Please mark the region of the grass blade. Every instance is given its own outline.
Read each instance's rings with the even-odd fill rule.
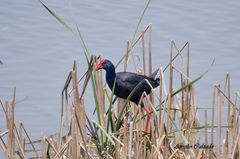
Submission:
[[[43,2],[39,0],[39,1],[48,12],[60,23],[67,28],[67,30],[74,34],[74,32],[70,26],[56,14],[46,6]]]
[[[141,22],[146,11],[149,6],[149,5],[151,1],[152,0],[148,0],[148,1],[145,6],[143,11],[142,14],[141,14],[136,27],[133,35],[131,43],[132,42],[133,44],[134,41],[138,30]]]

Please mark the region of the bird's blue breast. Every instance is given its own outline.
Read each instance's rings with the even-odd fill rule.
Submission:
[[[115,73],[109,72],[107,70],[106,75],[106,79],[107,83],[111,90],[112,90],[114,83],[114,82],[116,75]]]

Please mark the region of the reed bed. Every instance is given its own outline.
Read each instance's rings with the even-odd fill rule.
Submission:
[[[78,25],[76,25],[77,33],[67,23],[40,1],[44,8],[75,37],[79,41],[86,59],[88,66],[87,70],[80,70],[76,61],[73,66],[68,75],[62,90],[61,115],[59,126],[59,131],[51,135],[43,135],[37,140],[33,141],[24,124],[16,122],[14,118],[14,113],[16,90],[14,87],[12,99],[8,100],[4,103],[0,100],[1,107],[5,115],[6,127],[5,131],[0,132],[0,146],[6,158],[35,159],[74,159],[85,158],[89,159],[102,158],[113,158],[120,159],[127,158],[146,159],[150,158],[167,159],[206,159],[211,158],[236,159],[240,158],[240,92],[236,92],[233,96],[231,93],[230,84],[231,78],[228,72],[222,84],[214,84],[212,88],[212,97],[209,97],[212,101],[209,107],[202,107],[198,105],[195,86],[198,81],[204,77],[208,70],[196,78],[192,78],[190,74],[190,43],[186,42],[181,48],[172,40],[171,44],[169,58],[169,63],[166,67],[158,66],[154,66],[154,69],[159,68],[158,76],[160,79],[160,86],[152,91],[148,97],[144,92],[141,99],[151,112],[149,132],[143,132],[147,114],[143,113],[141,107],[129,102],[130,96],[137,89],[135,88],[126,100],[116,98],[107,87],[103,77],[104,73],[100,71],[95,72],[94,67],[99,57],[95,55],[90,54],[85,44]],[[152,59],[152,55],[157,53],[151,51],[152,41],[152,29],[151,24],[146,27],[137,38],[138,30],[142,19],[149,5],[151,0],[148,0],[140,17],[132,38],[126,44],[126,50],[123,56],[115,66],[123,65],[124,71],[136,72],[140,74],[151,75],[153,71]],[[96,110],[93,116],[85,111],[85,107],[95,107]],[[92,97],[85,96],[85,92],[87,87],[92,89]],[[84,102],[87,98],[91,98],[93,105],[88,105]],[[78,74],[84,74],[79,79]]]
[[[49,136],[41,136],[39,140],[33,141],[23,123],[16,123],[14,116],[15,99],[16,89],[14,88],[12,99],[8,100],[1,104],[6,120],[6,130],[0,133],[0,145],[6,159],[18,158],[22,159],[31,158],[41,159],[52,158],[56,159],[101,158],[114,158],[118,159],[129,158],[145,159],[150,158],[169,159],[186,158],[190,159],[227,158],[235,159],[240,158],[240,121],[240,105],[239,101],[240,97],[240,91],[231,96],[230,81],[230,74],[227,73],[223,85],[217,84],[213,85],[212,89],[213,93],[211,98],[212,102],[210,106],[203,108],[198,105],[196,100],[197,96],[195,89],[195,83],[205,75],[207,71],[198,77],[194,79],[190,76],[190,43],[188,42],[180,48],[172,40],[169,57],[169,64],[164,68],[159,66],[160,87],[152,91],[150,95],[142,94],[142,101],[151,109],[150,127],[147,133],[143,132],[146,117],[141,108],[128,100],[117,99],[107,87],[102,72],[93,70],[99,57],[92,55],[87,58],[89,68],[84,72],[78,69],[76,61],[68,75],[62,91],[62,107],[59,131]],[[129,64],[133,64],[136,72],[141,74],[150,75],[152,71],[151,25],[148,25],[134,42],[127,42],[127,47],[123,57],[116,66],[122,64],[124,68],[127,72]],[[85,111],[86,105],[84,100],[91,97],[85,96],[85,91],[88,86],[92,87],[93,97],[96,110],[95,116],[95,120],[91,119]],[[135,46],[140,46],[140,53],[135,53]],[[79,70],[83,76],[81,78],[77,77]],[[136,55],[140,58],[141,63],[135,59]]]

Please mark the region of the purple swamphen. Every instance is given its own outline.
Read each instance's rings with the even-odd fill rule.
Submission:
[[[120,98],[127,99],[133,89],[142,81],[144,81],[142,83],[131,96],[130,101],[131,101],[138,105],[143,92],[147,92],[145,93],[148,94],[151,92],[151,88],[149,84],[150,83],[153,89],[160,85],[159,84],[159,78],[155,79],[154,79],[158,71],[157,69],[150,77],[129,72],[120,72],[116,73],[115,71],[115,67],[112,63],[112,62],[106,59],[101,59],[97,65],[96,66],[96,70],[104,69],[106,72],[106,81],[110,89],[113,90],[114,82],[116,77],[116,80],[114,92],[115,95]],[[140,103],[142,107],[143,107],[147,114],[147,118],[145,130],[143,131],[147,132],[150,118],[150,113],[149,108],[145,107],[143,103]],[[147,79],[149,82],[148,84],[146,81]]]

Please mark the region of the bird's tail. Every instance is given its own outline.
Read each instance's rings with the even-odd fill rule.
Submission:
[[[159,68],[153,72],[152,75],[148,76],[153,79],[156,77],[156,76],[159,70]]]
[[[148,76],[153,79],[155,80],[153,81],[156,81],[158,84],[160,82],[160,78],[156,78],[156,80],[155,78],[159,70],[159,68],[153,72],[152,75]]]
[[[160,78],[156,78],[155,81],[159,83],[160,82]]]

